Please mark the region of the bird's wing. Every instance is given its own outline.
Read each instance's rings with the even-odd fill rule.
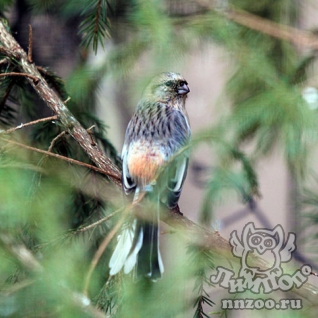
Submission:
[[[123,188],[126,194],[128,194],[132,192],[136,187],[136,183],[132,178],[129,172],[128,167],[127,160],[129,148],[129,141],[125,140],[125,142],[122,151],[122,182]]]
[[[173,208],[177,205],[187,173],[189,158],[189,151],[185,151],[179,155],[172,161],[167,170],[168,175],[166,175],[168,182],[168,186],[165,192],[164,202],[169,208]],[[181,113],[180,111],[175,111],[171,118],[173,125],[174,130],[173,135],[175,149],[171,155],[172,157],[180,150],[188,144],[191,137],[191,132],[186,115]]]
[[[168,181],[168,186],[165,192],[164,199],[166,205],[170,208],[174,208],[177,204],[182,190],[183,184],[187,174],[188,162],[189,161],[188,157],[184,156],[181,157],[183,158],[178,158],[171,164],[172,166],[167,170],[169,170]]]

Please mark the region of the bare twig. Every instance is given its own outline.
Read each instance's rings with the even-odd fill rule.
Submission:
[[[29,25],[29,38],[28,55],[28,61],[29,63],[33,63],[32,53],[33,47],[33,40],[32,27],[33,26]]]
[[[28,126],[37,124],[38,123],[49,121],[57,120],[58,118],[58,116],[54,115],[56,116],[52,116],[44,118],[43,118],[33,121],[23,124],[21,123],[19,126],[11,128],[7,130],[3,131],[0,130],[0,134],[7,134],[12,132],[23,128]]]
[[[96,144],[93,138],[93,135],[91,130],[96,127],[94,126],[96,125],[92,125],[91,127],[87,129],[87,133],[88,132],[91,139],[91,142],[94,147]]]
[[[76,233],[78,233],[86,231],[99,225],[105,222],[117,214],[122,211],[122,208],[119,209],[108,215],[95,222],[84,227],[82,227],[76,230]]]
[[[91,127],[87,128],[87,131],[91,131],[92,129],[96,127],[96,125],[92,125]]]
[[[52,140],[48,149],[48,152],[52,152],[52,150],[57,140],[59,139],[67,133],[66,131],[63,131],[59,134]],[[46,158],[48,156],[47,154]]]
[[[4,58],[0,60],[0,65],[4,64],[8,64],[9,61],[8,58]]]
[[[40,79],[37,77],[33,75],[25,73],[11,72],[7,72],[9,73],[4,73],[0,74],[0,77],[13,76],[17,76],[26,77],[32,79],[35,85],[36,85],[39,83]]]
[[[66,131],[63,131],[59,134],[52,140],[48,149],[48,153],[49,152],[51,153],[54,146],[57,140],[61,138],[61,137],[67,133]],[[45,155],[45,156],[41,162],[42,165],[44,165],[44,164],[48,158],[49,156],[50,155]]]
[[[117,179],[119,183],[121,178],[120,174],[117,174],[113,173],[109,176],[108,172],[103,170],[99,168],[77,160],[70,158],[57,154],[47,151],[29,146],[26,145],[15,141],[6,139],[1,139],[6,142],[29,150],[32,151],[38,152],[55,158],[69,162],[69,163],[79,165],[98,172],[105,175],[112,177],[113,179]]]

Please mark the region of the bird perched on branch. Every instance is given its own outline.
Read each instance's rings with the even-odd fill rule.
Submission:
[[[187,172],[188,160],[188,151],[180,151],[188,144],[191,134],[185,103],[189,89],[187,81],[179,74],[170,72],[160,74],[154,77],[146,88],[134,114],[127,127],[122,153],[123,166],[122,181],[124,190],[127,195],[134,191],[134,202],[143,194],[146,198],[156,198],[151,202],[158,202],[157,206],[147,211],[145,218],[135,218],[130,227],[124,228],[118,238],[118,242],[109,263],[110,275],[116,275],[124,266],[124,272],[129,273],[134,267],[138,277],[145,276],[153,280],[160,278],[164,270],[159,247],[159,207],[161,201],[170,209],[176,208]]]

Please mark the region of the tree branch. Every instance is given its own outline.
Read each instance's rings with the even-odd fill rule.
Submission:
[[[29,63],[33,63],[33,56],[32,58],[33,52],[33,36],[32,27],[33,26],[29,25],[29,38],[28,55],[28,61]]]
[[[10,58],[14,57],[17,61],[22,72],[38,79],[38,83],[34,83],[33,79],[28,77],[27,78],[32,86],[41,98],[52,110],[54,114],[58,116],[61,124],[78,143],[88,155],[91,160],[95,163],[97,167],[104,171],[117,186],[120,186],[119,177],[121,173],[117,166],[113,164],[109,158],[105,155],[97,144],[92,144],[91,139],[88,133],[75,118],[58,96],[48,85],[33,63],[29,63],[27,54],[25,52],[12,36],[6,29],[2,22],[0,22],[0,41],[3,46],[0,46],[0,52],[4,53]]]
[[[310,32],[298,29],[287,25],[283,25],[258,16],[242,10],[236,8],[232,8],[224,13],[227,18],[237,23],[252,29],[271,36],[282,40],[286,40],[294,44],[318,50],[318,39],[315,35]]]
[[[4,139],[1,138],[1,140],[29,150],[44,154],[48,156],[52,156],[52,157],[66,161],[72,164],[76,164],[77,165],[82,166],[100,173],[106,175],[112,179],[115,180],[117,184],[121,184],[121,175],[119,174],[113,173],[112,171],[108,172],[95,166],[67,157],[54,153],[26,145],[12,140]]]
[[[15,127],[9,129],[4,131],[0,130],[0,134],[7,134],[12,132],[23,128],[28,126],[37,124],[37,123],[49,121],[53,121],[58,119],[59,118],[55,115],[56,116],[52,116],[44,118],[43,118],[33,121],[23,124],[21,123],[19,126]]]
[[[39,79],[35,76],[25,73],[11,72],[7,72],[9,73],[4,73],[0,74],[0,77],[12,76],[16,76],[31,78],[36,86],[39,81]]]

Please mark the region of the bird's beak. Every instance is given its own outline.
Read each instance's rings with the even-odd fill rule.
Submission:
[[[187,86],[188,85],[184,83],[183,85],[178,87],[178,94],[183,95],[185,95],[189,93],[190,91],[189,87]]]

